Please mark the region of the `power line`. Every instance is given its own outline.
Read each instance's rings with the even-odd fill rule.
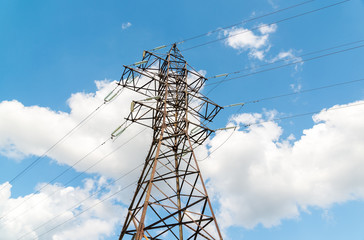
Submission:
[[[237,128],[234,128],[234,129],[228,137],[228,138],[225,139],[222,144],[221,144],[207,155],[206,157],[200,160],[197,161],[202,162],[204,161],[208,158],[216,151],[224,145],[232,136],[235,132]]]
[[[85,173],[94,167],[99,164],[108,157],[114,153],[119,150],[124,146],[134,139],[139,135],[147,129],[143,129],[133,136],[131,138],[120,145],[115,149],[111,152],[106,155],[99,160],[77,175],[64,184],[66,186]],[[38,202],[35,206],[39,205],[40,204],[61,190],[58,190],[45,197],[42,201]],[[10,220],[9,220],[5,222],[13,221],[23,215],[31,209],[27,209],[27,210],[20,214],[14,218]],[[2,217],[4,217],[12,211],[16,209],[13,209],[5,215]],[[41,189],[37,191],[39,192]],[[23,202],[20,204],[21,205]]]
[[[103,106],[104,106],[104,103],[103,103],[99,106],[88,115],[82,120],[74,127],[62,137],[55,143],[49,148],[40,156],[37,158],[20,172],[9,181],[9,184],[11,184],[17,179],[28,171],[36,165],[42,158],[46,156],[46,154],[50,152],[53,149],[60,143],[64,140],[72,133],[77,129],[84,123],[90,119],[91,119],[94,114]],[[0,190],[1,191],[3,190],[6,185],[4,185]]]
[[[322,112],[322,110],[318,110],[318,111],[309,112],[293,115],[285,117],[276,118],[268,120],[260,121],[255,123],[247,124],[243,125],[244,129],[253,125],[257,125],[268,122],[273,122],[281,120],[289,119],[299,117],[316,114]],[[216,148],[209,154],[204,158],[200,160],[197,161],[202,162],[209,158],[210,156],[225,144],[228,142],[228,141],[237,130],[237,126],[236,126],[230,135]],[[361,103],[343,106],[339,106],[339,107],[327,109],[325,110],[326,112],[331,111],[340,110],[345,108],[354,107],[362,105],[364,105],[364,102]]]
[[[113,93],[119,86],[117,85],[114,89],[109,95],[105,97],[104,102],[101,104],[94,110],[83,119],[75,126],[70,130],[62,137],[50,147],[41,155],[38,157],[21,171],[11,179],[8,183],[11,184],[17,179],[23,175],[28,171],[31,169],[43,158],[59,144],[67,138],[74,132],[81,127],[94,116],[96,112],[100,110],[104,105],[110,102],[121,93],[123,89],[120,89],[117,93],[112,96],[112,98],[107,99],[111,93]],[[6,184],[0,189],[0,192],[5,188]]]
[[[266,27],[279,23],[287,21],[293,19],[303,16],[313,13],[332,7],[342,4],[352,0],[343,0],[345,1],[338,2],[333,4],[327,5],[323,7],[319,8],[309,11],[299,14],[286,18],[266,24],[261,25],[250,29],[247,29],[238,33],[224,37],[223,37],[213,40],[187,48],[181,50],[181,52],[183,52],[187,51],[213,43],[230,38],[238,35],[265,27]]]
[[[329,56],[345,52],[353,50],[364,47],[364,43],[363,45],[361,45],[338,51],[325,54],[310,58],[296,61],[282,65],[275,67],[270,68],[259,71],[254,72],[242,75],[235,77],[222,80],[211,83],[206,84],[206,86],[214,85],[230,81],[236,79],[242,78],[260,73],[261,73],[282,68],[288,66],[294,65],[294,64],[306,62],[318,59]]]
[[[76,208],[89,199],[105,190],[109,186],[117,182],[130,174],[145,164],[143,163],[137,166],[113,181],[107,184],[83,200],[77,203],[71,207],[69,208],[64,212],[59,214],[54,217],[53,217],[44,223],[33,229],[33,231],[37,230],[42,227],[48,224],[55,219],[63,215],[63,214]],[[74,216],[70,219],[60,224],[48,231],[38,236],[39,237],[40,237],[55,229],[75,218],[99,204],[114,196],[124,190],[136,183],[136,181],[121,189],[116,192],[98,203],[93,205],[80,213]],[[31,233],[32,232],[28,232],[17,239],[18,240],[23,238]]]
[[[102,146],[112,138],[109,138],[96,147],[91,151],[89,152],[84,156],[66,169],[44,185],[28,198],[26,198],[19,204],[14,208],[9,211],[2,216],[1,215],[0,220],[4,218],[7,215],[12,212],[31,199],[35,196],[34,194],[38,193],[43,189],[52,183],[67,172],[86,158]]]
[[[192,40],[206,36],[208,36],[213,33],[223,30],[235,27],[239,25],[245,24],[245,23],[249,22],[262,18],[272,15],[291,9],[310,3],[314,1],[315,0],[311,0],[303,2],[293,5],[271,12],[255,17],[250,18],[234,24],[220,28],[210,31],[190,37],[178,42],[177,44],[181,44],[186,42]],[[174,45],[172,44],[174,43],[167,45],[168,46]]]
[[[33,230],[37,230],[42,227],[46,225],[50,222],[64,214],[64,213],[72,210],[77,207],[84,202],[104,190],[109,186],[115,183],[128,175],[139,168],[145,164],[143,163],[137,166],[123,175],[117,179],[107,184],[102,188],[86,198],[80,202],[74,205],[70,208],[64,212],[50,219],[46,222],[41,225],[40,225]],[[134,181],[134,182],[119,190],[105,199],[99,201],[99,202],[84,210],[78,214],[63,222],[55,226],[55,227],[40,235],[37,237],[40,237],[50,232],[77,217],[101,203],[109,199],[113,196],[114,196],[118,193],[137,183],[137,181]],[[32,232],[29,232],[16,239],[19,240],[26,236],[30,234]],[[137,134],[137,135],[141,133],[142,131]],[[159,169],[162,167],[158,168]]]
[[[57,225],[51,229],[44,233],[38,236],[38,238],[48,233],[70,221],[74,219],[82,214],[114,196],[120,192],[131,186],[137,182],[136,181],[123,188],[111,195],[88,208],[67,220]],[[290,116],[271,119],[270,120],[260,121],[256,123],[246,124],[242,127],[248,127],[254,125],[258,125],[267,122],[271,122],[298,117],[319,113],[323,110],[318,110],[320,111],[316,111],[298,114]],[[135,168],[130,171],[118,179],[108,184],[104,187],[87,198],[67,210],[69,211],[80,205],[80,204],[103,190],[108,186],[118,181],[122,178],[134,171],[143,165],[142,163]],[[357,106],[364,105],[364,102],[361,103],[343,106],[328,109],[325,111],[332,111]],[[233,132],[229,136],[229,137],[205,158],[199,161],[203,161],[210,157],[213,153],[223,146],[232,136],[236,129],[236,127]],[[39,226],[35,230],[36,230],[45,225],[56,218],[57,218],[65,213],[62,213],[49,220],[45,223]],[[31,233],[27,233],[27,234],[22,236],[17,240],[21,239]]]
[[[86,209],[73,216],[69,219],[65,221],[60,224],[59,224],[47,231],[39,235],[38,238],[39,238],[50,232],[59,227],[76,218],[82,214],[95,207],[105,201],[113,197],[119,193],[134,185],[136,182],[136,181],[132,183],[131,183],[125,187],[119,190],[100,201]],[[21,239],[23,236],[20,238],[17,239]],[[48,223],[47,221],[46,225]]]
[[[233,74],[236,74],[250,70],[254,70],[257,69],[271,65],[273,65],[280,62],[286,62],[287,60],[291,60],[298,59],[302,57],[312,55],[330,50],[336,49],[339,48],[346,46],[352,45],[358,43],[364,42],[364,39],[360,40],[359,40],[346,43],[337,45],[331,47],[318,50],[317,50],[303,54],[296,56],[292,56],[294,57],[280,59],[274,60],[274,61],[259,65],[245,68],[240,70],[235,70],[237,71],[221,74],[210,77],[206,77],[211,80],[212,79],[217,78],[220,76],[224,76],[226,77]]]
[[[334,87],[346,85],[360,82],[364,81],[364,78],[360,78],[362,79],[359,79],[332,84],[314,88],[304,90],[300,90],[300,91],[282,94],[268,97],[260,98],[255,100],[251,100],[244,102],[224,106],[224,108],[238,106],[242,106],[248,104],[256,103],[260,102],[274,99],[284,97],[301,94],[325,89]]]
[[[318,110],[316,111],[309,112],[293,115],[284,117],[276,118],[268,120],[260,121],[256,123],[246,124],[242,127],[249,127],[253,125],[257,125],[268,122],[272,122],[282,120],[305,116],[310,115],[317,114],[323,111],[324,110]],[[335,107],[336,108],[325,109],[326,112],[331,111],[329,112],[334,111],[344,109],[346,108],[359,106],[364,105],[364,101],[360,103],[350,105]]]
[[[0,220],[4,218],[4,217],[18,208],[33,197],[35,196],[34,194],[38,193],[43,189],[52,183],[67,172],[73,168],[102,146],[104,145],[114,137],[112,136],[106,140],[89,152],[88,153],[66,169],[50,181],[48,182],[39,189],[32,195],[28,198],[25,199],[19,204],[14,208],[9,211],[2,216],[1,215]],[[107,157],[125,145],[145,130],[142,130],[137,134],[124,143],[116,149],[88,168],[82,172],[77,176],[73,178],[64,185],[66,185],[70,183],[74,180],[93,167],[99,163]],[[127,123],[125,121],[121,126],[122,126]],[[50,196],[54,195],[57,191],[50,195]]]

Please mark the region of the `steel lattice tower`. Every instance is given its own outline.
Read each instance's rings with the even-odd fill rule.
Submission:
[[[144,51],[142,61],[131,66],[124,66],[124,71],[119,84],[124,87],[137,92],[146,96],[144,100],[132,102],[131,112],[127,119],[153,129],[153,140],[148,154],[125,220],[119,239],[151,240],[164,239],[222,239],[198,164],[195,154],[194,149],[205,141],[213,131],[205,125],[214,118],[221,108],[199,92],[207,79],[190,67],[184,59],[177,47],[174,44],[166,54],[158,54],[152,51]]]

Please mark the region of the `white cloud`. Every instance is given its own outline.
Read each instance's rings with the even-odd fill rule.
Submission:
[[[279,8],[278,7],[278,5],[273,2],[275,1],[272,0],[268,0],[268,3],[275,9]]]
[[[271,25],[260,25],[259,30],[258,28],[258,33],[254,33],[254,32],[248,29],[242,28],[233,28],[229,30],[224,30],[224,36],[229,37],[225,40],[225,44],[237,50],[242,51],[249,51],[249,56],[256,58],[260,60],[263,60],[265,53],[269,51],[270,47],[269,42],[269,35],[273,33],[277,30],[277,25],[273,24]]]
[[[61,112],[56,112],[44,107],[34,106],[25,106],[16,100],[10,101],[4,101],[0,103],[0,114],[2,118],[0,125],[0,154],[19,161],[23,158],[31,155],[40,156],[63,136],[103,102],[103,98],[115,87],[115,83],[111,83],[107,81],[96,81],[98,90],[94,93],[77,93],[72,95],[68,101],[71,113]],[[122,123],[129,113],[131,101],[146,98],[127,90],[116,99],[99,110],[87,123],[72,134],[64,141],[59,144],[46,155],[61,164],[72,165],[104,141],[109,138],[111,133]],[[117,177],[137,165],[135,158],[143,162],[151,137],[151,131],[145,131],[130,142],[126,147],[122,148],[92,169],[88,170],[89,173],[99,173],[108,177]],[[77,171],[83,171],[112,151],[121,144],[140,132],[145,127],[135,124],[129,128],[114,142],[109,141],[74,167]]]
[[[296,83],[294,84],[290,84],[291,89],[295,92],[300,92],[302,88],[302,84],[300,83]]]
[[[253,50],[252,49],[249,53],[249,56],[253,58],[255,58],[261,61],[264,59],[265,55],[265,51]]]
[[[310,129],[305,130],[302,137],[297,140],[291,135],[286,139],[281,139],[283,129],[276,123],[265,123],[261,125],[253,125],[246,131],[236,131],[228,143],[224,145],[202,164],[203,175],[209,178],[209,192],[221,207],[219,213],[219,222],[225,227],[233,225],[252,227],[260,223],[267,227],[278,225],[282,219],[299,217],[301,211],[313,206],[329,209],[332,204],[364,198],[364,176],[361,170],[364,166],[362,159],[364,139],[363,111],[358,111],[359,106],[335,111],[324,111],[314,116],[315,125]],[[96,81],[98,89],[95,94],[79,93],[73,94],[68,101],[71,113],[57,112],[38,106],[25,106],[17,101],[4,101],[0,103],[0,153],[18,161],[29,155],[40,155],[101,103],[104,97],[113,89],[115,84],[104,81]],[[47,155],[60,164],[71,165],[103,141],[123,120],[129,112],[131,99],[145,98],[125,90],[115,101],[109,104],[69,138]],[[35,195],[34,199],[24,206],[28,208],[55,189],[61,189],[60,193],[44,203],[39,219],[26,218],[5,228],[12,232],[30,231],[47,216],[51,217],[68,207],[82,197],[89,196],[90,192],[106,182],[105,178],[101,178],[98,183],[86,182],[84,188],[63,188],[55,185],[51,185]],[[89,171],[116,178],[144,161],[151,139],[150,132],[145,132],[115,154],[106,159],[104,163]],[[97,218],[86,214],[79,225],[66,226],[56,233],[59,239],[66,239],[74,232],[82,232],[81,229],[96,225],[100,228],[93,228],[92,237],[110,234],[113,225],[117,220],[113,220],[111,225],[104,221],[108,217],[95,209]],[[74,168],[79,171],[84,170],[142,129],[140,125],[134,125],[113,143],[109,143]],[[232,120],[240,124],[248,124],[256,122],[263,118],[272,119],[278,112],[266,111],[262,114],[244,114],[233,116]],[[29,196],[11,199],[9,189],[0,192],[0,211],[11,208]],[[213,152],[229,135],[230,131],[222,131],[208,141]],[[131,188],[116,198],[127,203],[133,189]],[[136,171],[122,182],[134,182],[140,172]],[[198,153],[205,158],[207,149],[199,149]],[[112,209],[116,207],[106,202],[105,209]],[[110,188],[111,193],[120,187],[115,185]],[[88,235],[84,235],[79,238],[93,238]],[[68,216],[75,214],[71,211]]]
[[[296,50],[292,49],[291,49],[287,51],[282,51],[277,54],[276,56],[269,60],[268,61],[268,62],[273,63],[283,62],[290,63],[294,63],[294,70],[292,74],[291,75],[294,81],[294,83],[290,84],[290,88],[295,92],[299,92],[302,88],[302,83],[301,78],[296,75],[302,70],[302,67],[304,63],[302,58],[297,56],[295,52],[297,52]]]
[[[98,185],[94,180],[88,179],[85,183],[84,187],[66,187],[55,185],[50,185],[43,189],[37,194],[31,194],[23,197],[11,198],[11,184],[4,183],[8,185],[0,192],[0,215],[6,217],[0,220],[1,235],[1,239],[7,240],[16,239],[25,235],[22,239],[37,239],[41,234],[43,239],[73,239],[102,239],[103,237],[112,235],[116,231],[118,232],[121,225],[120,221],[125,212],[123,208],[114,204],[115,198],[111,198],[101,202],[106,197],[109,192],[93,196],[90,195],[97,189]],[[68,222],[65,221],[81,214]],[[1,189],[4,185],[0,185]],[[81,201],[83,203],[78,205]],[[80,214],[84,210],[85,212]]]
[[[277,56],[271,59],[270,62],[275,62],[283,60],[292,60],[296,59],[295,55],[293,54],[293,50],[291,49],[287,51],[282,51],[277,54]],[[295,61],[299,60],[301,59],[298,59]]]
[[[132,26],[133,25],[129,22],[125,22],[127,23],[122,23],[122,30],[124,30]]]
[[[276,32],[277,28],[277,25],[276,24],[266,25],[262,24],[261,26],[260,24],[259,30],[261,34],[267,34]]]
[[[277,123],[269,122],[259,125],[253,125],[246,130],[242,130],[235,132],[231,139],[202,164],[203,171],[210,179],[208,186],[221,206],[219,212],[219,222],[225,227],[234,226],[243,226],[247,228],[252,228],[260,223],[266,227],[270,227],[280,224],[282,219],[298,218],[301,211],[307,211],[309,207],[318,207],[326,210],[336,203],[341,203],[352,200],[364,200],[364,176],[361,172],[364,168],[364,125],[362,120],[364,116],[363,106],[345,108],[334,111],[324,111],[313,116],[315,124],[312,128],[304,130],[301,138],[295,141],[292,135],[285,139],[280,139],[283,131]],[[263,118],[258,114],[242,114],[235,117],[231,120],[242,125],[258,121]],[[213,152],[229,135],[229,131],[221,131],[209,143]]]

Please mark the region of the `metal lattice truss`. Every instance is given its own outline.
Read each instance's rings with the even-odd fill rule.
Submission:
[[[202,144],[210,135],[213,131],[205,125],[212,120],[222,108],[199,93],[206,79],[188,65],[175,45],[166,54],[158,54],[146,51],[143,54],[143,60],[133,66],[126,66],[119,84],[126,88],[130,89],[146,96],[146,99],[132,102],[131,109],[132,111],[127,120],[138,123],[153,129],[153,140],[141,175],[124,223],[119,239],[154,239],[222,239],[204,183],[194,152],[195,147]]]

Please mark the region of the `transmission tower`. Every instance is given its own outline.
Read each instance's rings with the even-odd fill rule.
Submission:
[[[145,99],[131,102],[131,113],[126,119],[153,129],[153,137],[151,146],[149,151],[123,226],[119,239],[151,240],[164,239],[222,239],[197,161],[194,149],[205,141],[213,131],[206,126],[222,108],[208,99],[199,92],[207,79],[200,74],[187,64],[187,63],[175,44],[166,54],[158,54],[154,51],[144,51],[142,61],[130,66],[125,66],[119,85],[144,95]]]

